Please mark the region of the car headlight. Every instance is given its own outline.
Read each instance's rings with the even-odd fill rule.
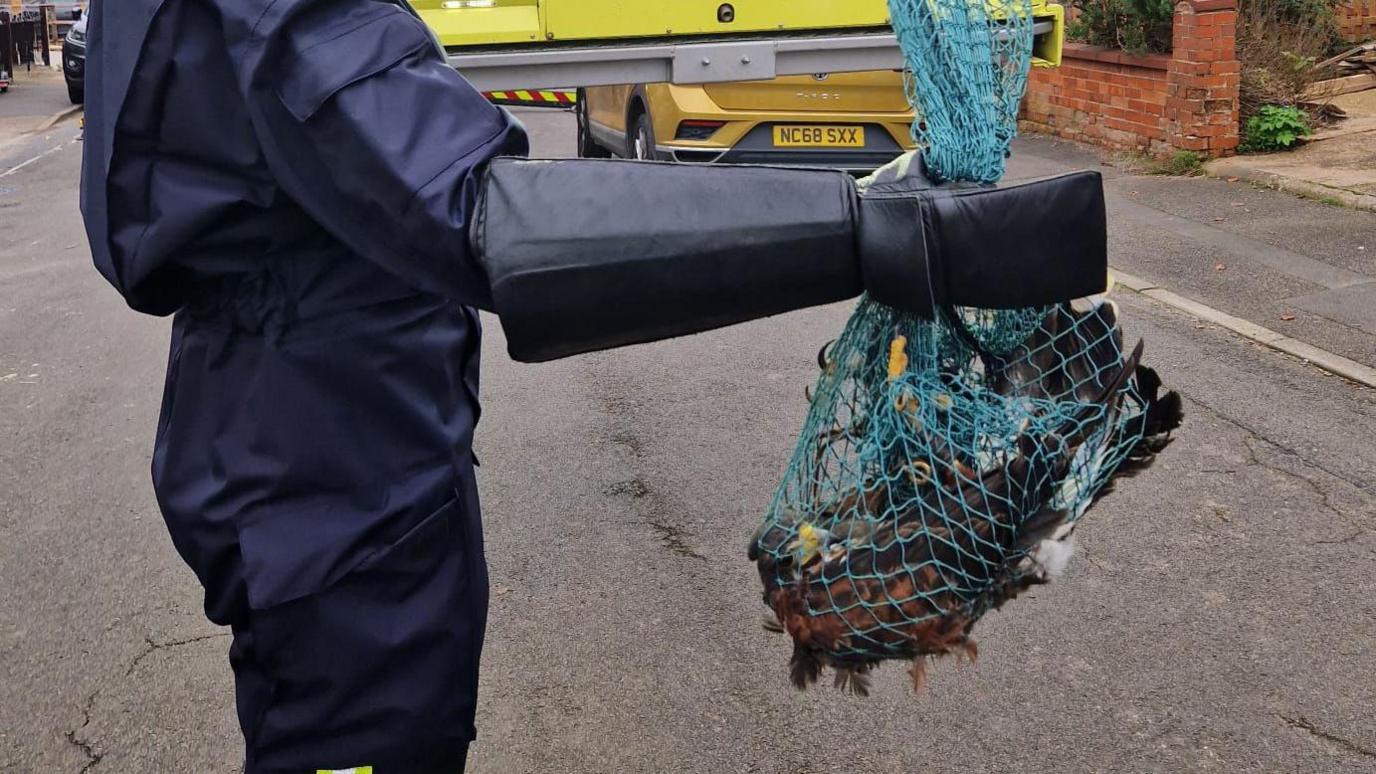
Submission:
[[[84,43],[86,39],[86,34],[82,31],[73,28],[68,34],[68,38],[74,43]]]

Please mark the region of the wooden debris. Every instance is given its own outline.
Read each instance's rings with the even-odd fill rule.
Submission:
[[[1376,67],[1372,72],[1348,76],[1317,82],[1309,86],[1302,96],[1302,101],[1319,101],[1346,94],[1358,92],[1372,88],[1376,88]]]
[[[1324,71],[1330,68],[1335,68],[1340,75],[1358,74],[1369,68],[1376,70],[1376,40],[1352,48],[1336,56],[1316,64],[1313,69],[1317,71]]]

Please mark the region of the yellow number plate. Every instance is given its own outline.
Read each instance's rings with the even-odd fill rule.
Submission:
[[[830,126],[782,125],[774,127],[774,146],[779,147],[820,147],[843,148],[865,148],[865,127]]]

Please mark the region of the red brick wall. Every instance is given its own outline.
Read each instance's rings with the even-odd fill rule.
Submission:
[[[1114,149],[1163,156],[1177,150],[1191,150],[1211,157],[1234,153],[1238,142],[1238,96],[1240,66],[1236,59],[1235,27],[1236,21],[1235,0],[1188,0],[1177,5],[1174,24],[1174,51],[1168,55],[1131,56],[1115,50],[1067,43],[1061,68],[1034,70],[1022,113],[1025,128]]]
[[[1346,40],[1356,43],[1376,39],[1376,0],[1350,0],[1346,4],[1338,8],[1337,11],[1341,34]]]
[[[1123,151],[1163,154],[1168,151],[1165,107],[1169,92],[1168,71],[1170,59],[1167,55],[1130,56],[1118,51],[1067,42],[1061,67],[1033,70],[1023,111],[1025,128]]]

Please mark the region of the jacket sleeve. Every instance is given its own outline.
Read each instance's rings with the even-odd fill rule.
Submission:
[[[382,0],[334,0],[327,2],[277,1],[255,22],[242,63],[248,102],[270,167],[285,191],[341,242],[422,290],[484,308],[492,307],[487,281],[468,248],[467,229],[483,168],[496,155],[527,155],[528,146],[524,130],[512,116],[488,102],[445,62],[441,51],[423,22],[399,6]]]

